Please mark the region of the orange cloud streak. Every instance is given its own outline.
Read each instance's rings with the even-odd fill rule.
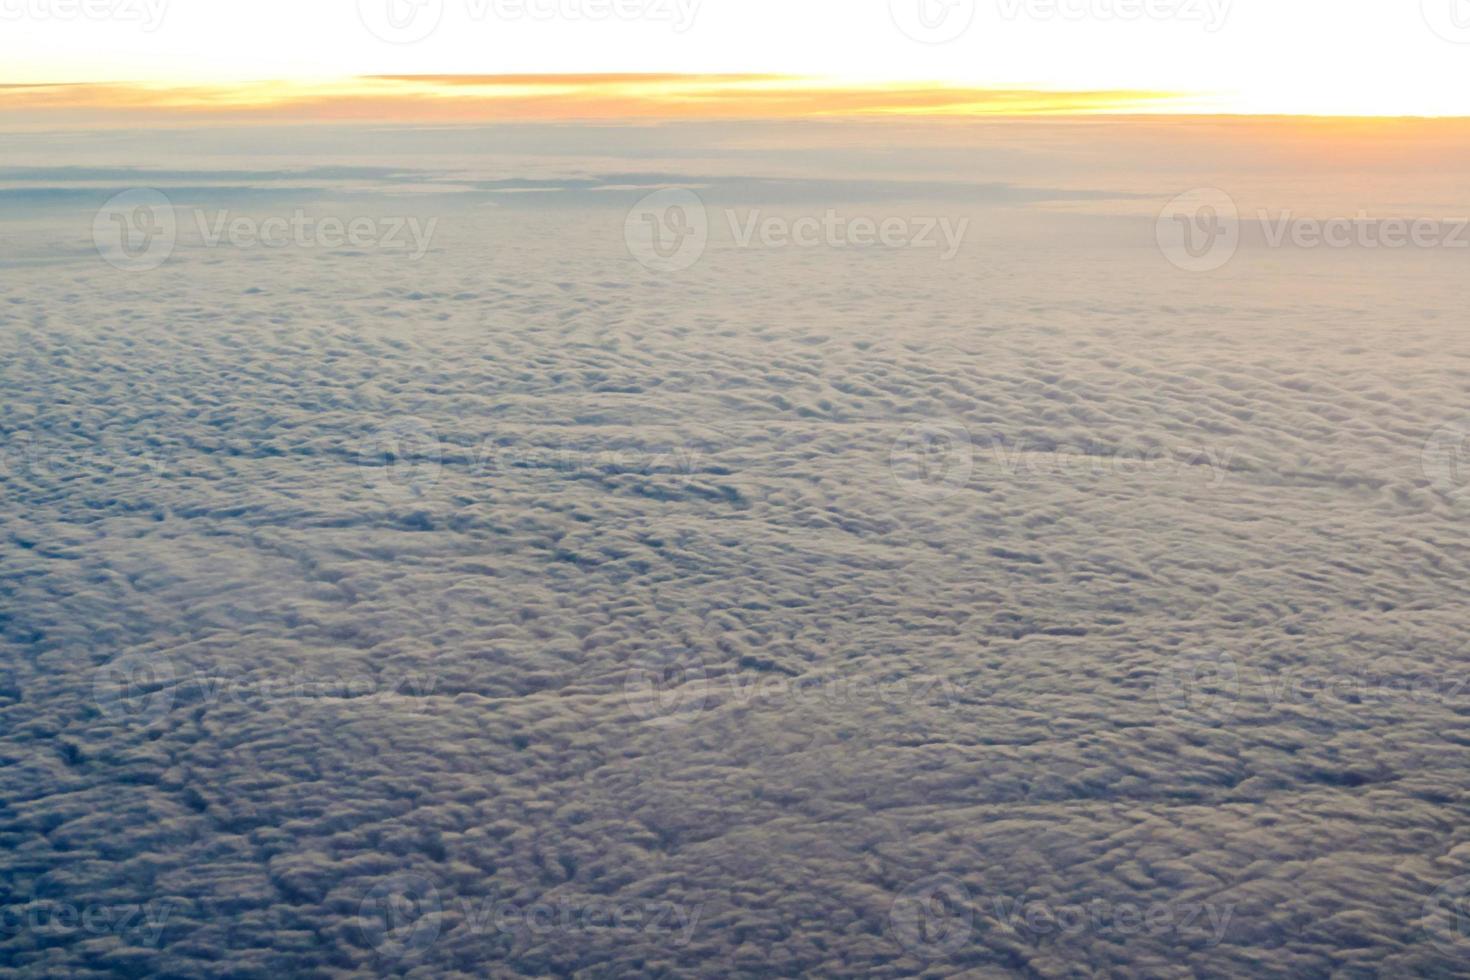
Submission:
[[[937,84],[847,85],[788,76],[636,74],[632,75],[567,74],[482,76],[375,76],[328,83],[249,82],[226,86],[163,86],[136,84],[59,84],[0,86],[0,121],[97,124],[109,120],[119,125],[136,125],[139,121],[196,123],[205,118],[241,122],[341,121],[434,122],[678,119],[778,119],[812,117],[894,115],[1021,115],[1138,112],[1167,107],[1178,98],[1167,93],[1132,91],[1059,91],[971,88]]]

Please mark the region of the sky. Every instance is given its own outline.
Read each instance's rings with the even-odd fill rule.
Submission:
[[[826,93],[827,102],[807,110],[844,113],[850,93],[888,89],[1150,93],[1112,108],[1142,111],[1357,115],[1470,115],[1470,3],[1465,0],[1289,0],[811,0],[798,4],[773,0],[353,0],[320,4],[265,0],[0,0],[0,84],[139,83],[174,91],[223,86],[251,98],[335,93],[364,76],[648,73],[800,76]],[[935,111],[968,111],[963,100],[939,99]],[[784,114],[757,100],[746,115]]]

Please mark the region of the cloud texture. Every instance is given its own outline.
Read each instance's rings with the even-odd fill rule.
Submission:
[[[89,210],[68,203],[18,226],[0,290],[3,671],[0,675],[0,972],[17,975],[490,975],[1451,976],[1470,950],[1462,892],[1470,866],[1465,507],[1460,471],[1425,457],[1426,440],[1469,410],[1460,266],[1450,256],[1249,251],[1216,275],[1181,274],[1152,247],[1152,225],[1077,217],[1069,238],[1039,232],[1037,198],[968,201],[976,231],[951,263],[909,248],[741,248],[717,234],[692,268],[660,275],[634,262],[623,241],[627,194],[609,203],[450,210],[422,262],[385,249],[208,248],[188,238],[159,270],[119,272],[91,251]],[[957,214],[954,198],[824,197],[807,189],[776,202],[789,212],[840,205],[873,214]],[[368,198],[339,215],[405,213],[405,198]]]

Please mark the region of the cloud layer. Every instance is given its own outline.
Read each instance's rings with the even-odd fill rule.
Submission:
[[[1452,255],[1244,251],[1218,274],[1186,276],[1153,249],[1151,223],[1059,240],[1001,205],[950,262],[909,248],[741,247],[718,234],[690,268],[660,275],[629,257],[621,197],[607,206],[471,208],[446,216],[422,262],[385,248],[211,248],[186,237],[160,269],[123,272],[97,257],[80,204],[26,224],[0,286],[4,674],[0,674],[0,967],[17,975],[625,975],[1452,975],[1470,947],[1460,907],[1469,870],[1464,482],[1425,443],[1467,411],[1462,287]],[[956,213],[953,197],[909,203],[865,195],[863,213]],[[403,201],[372,199],[338,217],[395,212]],[[757,207],[745,185],[728,185],[722,204]],[[797,214],[828,199],[808,192],[779,202]]]

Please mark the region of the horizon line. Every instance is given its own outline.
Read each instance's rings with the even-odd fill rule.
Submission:
[[[609,72],[605,73],[378,74],[329,79],[46,81],[0,83],[0,121],[39,112],[54,126],[57,114],[121,113],[133,120],[139,114],[171,118],[290,123],[417,122],[425,123],[734,121],[852,119],[923,119],[944,121],[975,119],[1093,117],[1404,121],[1450,121],[1470,119],[1470,115],[1423,113],[1359,113],[1348,111],[1244,110],[1217,94],[1122,88],[1106,89],[1050,88],[1029,85],[967,84],[935,80],[858,80],[778,73]]]

